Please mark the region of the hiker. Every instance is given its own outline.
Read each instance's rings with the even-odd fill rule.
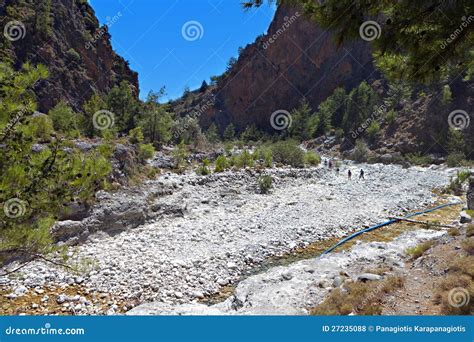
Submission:
[[[360,172],[359,179],[361,179],[365,180],[363,168],[362,170],[361,168]]]
[[[331,168],[332,170],[332,160],[329,160],[328,166],[330,170]]]
[[[352,173],[350,169],[348,171],[348,178],[350,181],[352,177]]]

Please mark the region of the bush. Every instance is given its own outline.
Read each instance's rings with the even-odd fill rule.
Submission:
[[[66,133],[69,136],[73,136],[75,137],[79,135],[77,118],[78,120],[77,114],[73,111],[71,107],[64,102],[59,102],[56,106],[49,111],[48,115],[51,119],[53,124],[54,129],[58,132]]]
[[[391,109],[393,110],[388,111],[385,118],[388,124],[390,125],[394,123],[396,119],[397,114],[395,110]]]
[[[223,154],[216,159],[215,172],[222,172],[229,168],[229,163],[227,159]]]
[[[54,132],[53,123],[49,116],[43,114],[39,114],[32,117],[28,119],[29,125],[24,128],[25,129],[31,130],[31,135],[38,139],[40,143],[41,142],[50,141],[51,136]]]
[[[305,155],[305,164],[315,166],[319,165],[321,161],[321,157],[316,153],[312,151],[308,151]]]
[[[429,249],[434,245],[434,241],[427,241],[425,242],[424,242],[415,247],[409,248],[406,251],[406,253],[412,257],[414,259],[416,259],[420,257]]]
[[[204,159],[202,165],[197,169],[196,173],[200,175],[205,176],[211,174],[211,172],[209,168],[207,167],[211,164],[210,163],[208,159]]]
[[[77,51],[72,48],[71,48],[65,53],[67,54],[67,58],[71,61],[78,62],[81,60],[81,57]]]
[[[405,157],[408,162],[413,165],[424,165],[428,164],[432,161],[430,157],[426,155],[422,155],[421,153],[409,153],[411,154],[407,154]]]
[[[379,133],[380,129],[380,125],[378,122],[374,121],[369,125],[368,129],[367,127],[367,132],[370,138],[373,138]]]
[[[270,189],[272,188],[273,182],[273,178],[269,175],[264,175],[260,177],[258,181],[260,191],[262,194],[266,194],[269,193]]]
[[[289,140],[285,141],[281,141],[276,143],[271,146],[271,147],[274,162],[290,165],[294,167],[304,167],[305,155],[298,145],[295,140]]]
[[[254,166],[254,162],[253,158],[251,154],[248,150],[244,150],[240,155],[237,160],[237,162],[236,166],[240,168],[251,167],[253,167]]]
[[[143,142],[144,138],[144,136],[141,127],[137,127],[129,131],[129,139],[130,143],[135,144]]]
[[[446,160],[446,164],[450,167],[454,167],[461,166],[464,159],[465,159],[465,155],[463,153],[455,152],[457,153],[453,153],[449,154]]]
[[[139,158],[141,161],[145,161],[149,159],[153,158],[154,154],[155,154],[155,150],[152,144],[142,144],[140,145],[139,146]]]
[[[368,149],[368,148],[365,142],[361,140],[357,140],[356,142],[356,146],[351,156],[351,158],[355,161],[359,162],[363,162],[367,161]]]
[[[173,153],[173,157],[175,164],[175,168],[178,170],[182,170],[185,166],[186,165],[189,154],[187,147],[184,143],[184,141],[181,141],[178,146],[174,149]]]

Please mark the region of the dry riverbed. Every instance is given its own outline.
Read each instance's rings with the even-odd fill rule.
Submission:
[[[343,164],[340,175],[323,168],[266,170],[275,178],[275,187],[269,195],[259,194],[257,190],[258,174],[254,171],[227,172],[208,176],[166,174],[137,188],[110,194],[102,193],[92,215],[81,222],[64,222],[60,227],[69,233],[69,243],[81,235],[83,241],[78,246],[68,248],[71,262],[87,264],[81,274],[74,274],[42,261],[35,261],[13,276],[0,278],[2,286],[2,310],[29,293],[47,288],[60,289],[79,286],[80,290],[62,297],[53,294],[49,298],[62,308],[53,313],[70,314],[120,314],[140,304],[154,302],[154,311],[158,307],[176,308],[182,305],[198,306],[198,312],[208,312],[209,308],[195,304],[239,283],[236,293],[246,293],[245,298],[264,296],[268,294],[264,290],[260,295],[249,283],[252,274],[263,279],[269,271],[270,283],[282,277],[290,284],[300,280],[291,272],[287,275],[282,275],[283,270],[270,264],[265,270],[261,268],[265,262],[321,241],[333,241],[348,234],[355,229],[380,222],[393,215],[400,215],[422,208],[433,206],[437,199],[431,190],[448,184],[451,171],[441,168],[403,168],[393,165],[363,165]],[[402,248],[401,242],[395,240],[385,245],[370,243],[366,246],[354,246],[353,257],[397,254]],[[345,255],[335,260],[323,258],[327,271],[338,273],[343,265],[351,263],[351,258]],[[265,302],[257,313],[302,313],[301,307],[291,301],[291,310],[281,311]],[[408,232],[401,241],[413,244],[439,232]],[[345,174],[350,167],[356,176],[360,167],[365,170],[366,180],[347,180]],[[256,313],[247,310],[241,296],[238,303],[232,303],[234,313]],[[319,267],[314,259],[297,263],[299,268]],[[213,312],[231,313],[230,309],[219,307]],[[25,313],[41,313],[41,301],[37,310],[24,310]],[[313,296],[306,288],[300,300]],[[140,307],[130,313],[147,313]],[[322,291],[311,300],[321,299]],[[304,271],[310,279],[315,273]]]

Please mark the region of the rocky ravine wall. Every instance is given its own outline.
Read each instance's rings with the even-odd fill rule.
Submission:
[[[12,34],[17,34],[16,39],[12,42],[2,34],[0,38],[0,55],[2,60],[11,60],[17,68],[28,61],[34,64],[42,64],[48,67],[50,74],[48,79],[37,84],[35,91],[38,98],[39,110],[45,112],[61,100],[67,100],[76,110],[96,92],[105,93],[123,80],[129,81],[138,97],[138,74],[130,69],[127,62],[113,51],[107,27],[99,27],[99,23],[92,8],[86,1],[76,0],[51,0],[50,19],[49,30],[41,30],[41,26],[48,17],[46,0],[25,2],[21,0],[6,0],[0,2],[0,25],[3,29],[7,24],[15,21],[22,23],[15,25],[18,31],[11,30]],[[122,13],[117,13],[110,18],[110,24],[114,24],[120,20]]]
[[[273,112],[281,109],[289,111],[298,106],[302,98],[306,97],[314,109],[338,87],[352,88],[365,79],[376,78],[369,47],[363,40],[337,46],[332,34],[320,28],[302,14],[302,9],[282,4],[278,9],[267,34],[258,38],[255,43],[249,45],[242,51],[238,60],[229,73],[220,80],[217,86],[207,90],[193,93],[196,98],[191,104],[184,105],[184,99],[175,103],[175,110],[182,115],[195,111],[199,112],[201,124],[205,127],[216,121],[221,131],[231,122],[240,130],[253,123],[262,129],[271,130],[270,117]],[[214,105],[207,105],[210,97],[215,97]]]

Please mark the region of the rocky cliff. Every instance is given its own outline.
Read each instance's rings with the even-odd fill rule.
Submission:
[[[25,0],[2,0],[0,4],[0,25],[4,34],[0,37],[1,44],[0,53],[2,61],[9,60],[18,68],[27,61],[36,64],[42,64],[48,67],[50,74],[49,79],[37,84],[35,89],[38,99],[39,111],[47,111],[60,100],[67,100],[76,110],[96,92],[105,93],[123,80],[129,81],[138,96],[138,75],[130,69],[127,62],[113,51],[107,25],[101,27],[91,6],[84,0],[43,0],[39,1]],[[119,21],[122,14],[118,13],[110,19],[108,25],[112,25]]]
[[[249,124],[255,123],[260,129],[271,130],[270,119],[272,113],[277,110],[285,110],[289,111],[298,106],[304,96],[314,108],[338,87],[349,89],[357,85],[363,80],[368,80],[377,76],[373,64],[369,47],[363,40],[337,46],[332,33],[320,28],[302,14],[302,9],[286,5],[280,5],[266,35],[260,36],[255,43],[249,45],[241,51],[239,58],[232,68],[221,77],[215,86],[211,86],[189,94],[174,104],[175,111],[182,115],[195,111],[199,113],[201,123],[205,128],[215,121],[221,131],[231,122],[241,131]]]

